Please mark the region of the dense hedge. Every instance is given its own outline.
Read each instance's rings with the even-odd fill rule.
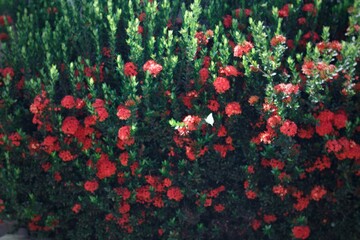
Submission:
[[[26,1],[0,1],[0,95],[0,216],[4,219],[16,219],[34,235],[65,239],[360,239],[360,118],[359,113],[360,1],[294,1],[272,0],[245,1],[199,0],[190,1],[150,0],[92,0]]]

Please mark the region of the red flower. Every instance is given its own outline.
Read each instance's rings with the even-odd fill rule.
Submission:
[[[301,9],[305,12],[314,12],[315,8],[314,9],[314,4],[312,3],[307,3],[309,4],[304,4],[303,8]]]
[[[314,70],[315,70],[315,66],[314,62],[310,61],[305,61],[302,66],[302,70],[303,74],[308,75],[306,76],[310,76],[312,75]]]
[[[60,173],[59,172],[55,172],[53,176],[55,181],[58,182],[60,182],[62,179],[62,177]]]
[[[153,60],[148,60],[143,66],[143,70],[146,71],[147,71],[154,77],[156,77],[162,70],[163,69],[161,65],[157,63]]]
[[[230,85],[229,80],[223,77],[217,77],[213,83],[213,84],[215,88],[216,92],[220,94],[225,92],[230,89]]]
[[[297,125],[293,122],[289,120],[286,120],[280,128],[280,131],[285,135],[292,137],[296,135],[297,131]]]
[[[237,102],[230,102],[232,103],[228,103],[225,109],[225,112],[228,117],[231,117],[233,115],[238,115],[242,113],[242,110],[240,104]]]
[[[277,219],[275,215],[267,215],[265,214],[263,218],[263,219],[265,223],[269,224],[276,221]]]
[[[67,117],[66,117],[62,124],[62,128],[63,133],[71,135],[74,135],[76,132],[79,126],[79,122],[75,117],[71,116]]]
[[[1,16],[0,17],[0,26],[5,26],[5,20],[9,26],[10,25],[13,23],[12,17],[11,19],[11,16],[7,16],[3,15]]]
[[[222,204],[218,204],[214,206],[214,210],[217,212],[221,212],[225,210],[225,206]]]
[[[279,196],[280,196],[282,200],[283,200],[286,195],[288,192],[286,188],[285,188],[281,185],[276,185],[278,186],[274,186],[272,190],[273,190],[273,194],[274,193]]]
[[[311,198],[316,201],[322,200],[321,199],[327,192],[324,187],[318,186],[316,186],[312,189],[311,194]]]
[[[297,203],[293,205],[294,209],[298,211],[302,211],[307,208],[309,203],[309,199],[306,197],[302,197],[304,198],[299,198],[297,199]]]
[[[91,181],[86,181],[84,185],[85,190],[89,192],[94,193],[99,187],[99,183],[95,180]]]
[[[124,141],[129,139],[130,137],[131,131],[131,127],[129,126],[124,126],[120,128],[118,132],[118,137],[119,139]]]
[[[124,153],[121,153],[119,158],[120,160],[120,164],[121,162],[122,166],[127,166],[128,164],[129,154],[127,152],[123,152]]]
[[[139,73],[137,73],[137,68],[135,64],[131,62],[129,62],[125,64],[124,67],[124,72],[125,76],[129,76],[127,77],[131,76],[129,77],[135,76]]]
[[[333,117],[333,122],[334,126],[338,129],[341,129],[346,127],[347,120],[347,116],[346,113],[338,113],[340,114],[335,114],[334,119]]]
[[[0,71],[2,75],[4,78],[9,77],[10,77],[11,80],[14,76],[15,75],[14,72],[13,68],[9,67],[5,67],[7,68],[2,69],[2,71]]]
[[[79,213],[81,209],[81,205],[77,203],[73,205],[75,206],[72,207],[72,211],[77,214],[78,213]]]
[[[136,190],[136,202],[143,203],[150,203],[151,201],[151,194],[149,190],[149,186],[143,186],[137,189]]]
[[[284,36],[280,35],[276,35],[276,36],[272,38],[270,42],[271,46],[273,46],[273,47],[280,44],[284,44],[286,42],[286,38]]]
[[[119,213],[124,214],[129,212],[131,207],[130,204],[124,201],[124,202],[121,203],[119,209],[118,208]]]
[[[206,68],[202,68],[201,70],[200,68],[199,74],[201,82],[200,80],[201,85],[202,84],[205,84],[207,80],[209,77],[209,70]]]
[[[223,23],[225,28],[230,28],[232,25],[232,17],[231,15],[227,15],[223,17]]]
[[[121,106],[118,106],[117,111],[117,115],[119,119],[124,120],[128,120],[126,119],[130,118],[131,114],[131,111],[124,106],[123,105],[119,105]]]
[[[84,188],[85,190],[90,192],[93,193],[98,189],[99,185],[97,181],[95,180],[91,181],[86,181],[84,185]]]
[[[207,107],[212,111],[215,112],[217,112],[220,106],[220,104],[215,100],[209,100]]]
[[[334,130],[330,121],[320,121],[316,126],[315,128],[316,132],[319,136],[323,136],[328,135],[334,131],[332,130]]]
[[[185,123],[186,129],[190,131],[192,131],[197,130],[198,126],[201,121],[201,118],[197,116],[187,115],[189,116],[187,116],[183,119],[183,123]]]
[[[167,190],[167,196],[170,200],[174,200],[178,202],[183,198],[183,195],[179,187],[172,187]]]
[[[256,192],[255,192],[251,190],[247,190],[246,192],[245,190],[246,197],[249,199],[255,199],[257,196]]]
[[[244,43],[238,44],[239,45],[235,46],[234,51],[234,57],[241,57],[244,55],[242,54],[247,54],[253,47],[252,43],[251,43],[247,41],[242,42]]]
[[[307,239],[309,237],[310,233],[310,228],[307,226],[295,226],[294,228],[293,226],[292,232],[295,238],[300,239]]]
[[[5,205],[3,200],[1,198],[0,200],[0,213],[5,209]]]
[[[186,149],[186,155],[190,161],[194,161],[196,160],[196,156],[192,147],[187,146],[185,147]]]
[[[103,179],[109,177],[110,177],[115,174],[116,170],[116,166],[114,162],[109,161],[108,157],[106,154],[102,154],[99,160],[96,165],[97,171],[97,173],[96,174],[99,179]]]
[[[261,221],[257,219],[253,219],[251,223],[251,225],[254,231],[258,230],[259,229],[261,225]]]
[[[280,18],[284,18],[289,16],[289,4],[285,4],[279,11],[278,9],[278,15]]]
[[[66,162],[74,160],[76,156],[72,155],[70,151],[66,150],[62,151],[60,151],[59,156],[64,162]]]
[[[240,75],[241,74],[234,66],[228,65],[230,66],[227,66],[219,71],[221,72],[219,73],[225,74],[227,76],[235,76],[235,77]]]
[[[76,105],[74,97],[70,95],[68,95],[64,97],[61,101],[61,106],[67,109],[72,109]]]

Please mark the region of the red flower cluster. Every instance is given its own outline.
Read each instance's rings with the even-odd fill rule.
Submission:
[[[101,122],[105,121],[108,117],[109,115],[105,107],[105,103],[104,101],[100,99],[96,99],[94,103],[92,105],[94,108],[97,115],[97,119]]]
[[[238,115],[242,113],[242,110],[240,104],[237,102],[231,102],[226,105],[225,112],[228,117],[231,117],[233,115]]]
[[[229,80],[223,77],[217,77],[213,83],[215,89],[217,93],[221,94],[226,92],[226,91],[230,89],[230,84]]]
[[[71,109],[75,107],[76,104],[75,101],[74,97],[70,95],[68,95],[64,97],[61,101],[61,106],[67,109]]]
[[[99,185],[97,181],[95,180],[91,181],[86,181],[84,185],[84,188],[85,190],[90,192],[93,193],[98,189]]]
[[[122,105],[120,105],[119,107],[118,105],[117,111],[117,115],[119,119],[124,120],[128,120],[126,119],[130,118],[131,114],[131,111],[126,107]]]
[[[178,202],[183,198],[183,195],[179,187],[170,187],[167,191],[167,196],[170,200],[174,200]]]
[[[118,132],[118,138],[121,140],[125,141],[129,139],[131,134],[131,127],[129,126],[124,126],[120,128]]]
[[[271,46],[274,47],[280,44],[285,44],[286,40],[287,39],[283,36],[281,35],[277,35],[273,37],[270,42]]]
[[[0,27],[6,26],[5,25],[6,22],[8,26],[9,25],[13,24],[13,20],[12,20],[11,16],[7,15],[8,16],[2,15],[0,17]]]
[[[299,91],[299,87],[298,85],[294,85],[290,83],[289,84],[281,83],[275,86],[274,85],[274,89],[275,93],[282,93],[286,95],[295,94],[297,94]]]
[[[136,65],[132,62],[127,62],[124,66],[124,72],[125,76],[132,77],[132,76],[136,76],[138,74]]]
[[[292,232],[295,238],[300,239],[307,239],[310,235],[310,228],[307,226],[295,226],[294,228],[293,226]]]
[[[76,132],[79,126],[79,122],[76,117],[70,116],[69,116],[65,118],[62,124],[61,130],[62,128],[63,133],[70,135],[74,135]]]
[[[156,77],[162,70],[163,69],[161,65],[157,63],[153,60],[148,60],[143,66],[143,70],[146,71],[147,71],[154,77]]]
[[[253,48],[253,44],[247,41],[244,41],[244,42],[235,46],[234,51],[234,57],[241,57],[245,54],[249,53],[252,48]]]
[[[292,137],[296,135],[297,131],[297,126],[293,121],[287,120],[282,124],[282,126],[280,128],[281,133],[285,134],[284,135]]]
[[[97,172],[96,175],[99,179],[102,179],[113,176],[114,175],[116,171],[116,167],[115,163],[111,162],[106,154],[101,154],[101,156],[96,165]]]
[[[289,16],[289,4],[285,4],[279,11],[278,9],[278,16],[281,18],[285,18]]]

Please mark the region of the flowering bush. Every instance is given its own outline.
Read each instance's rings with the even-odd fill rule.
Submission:
[[[144,0],[124,1],[56,1],[40,0],[35,3],[16,1],[18,9],[16,16],[0,15],[1,46],[0,73],[0,184],[0,216],[17,220],[35,235],[64,239],[347,239],[360,239],[360,144],[359,92],[360,6],[359,1],[292,1],[239,1],[197,0],[193,2]]]

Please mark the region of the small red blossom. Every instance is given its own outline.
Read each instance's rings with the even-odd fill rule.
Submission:
[[[5,204],[3,200],[1,198],[0,200],[0,214],[3,210],[4,212],[5,206]]]
[[[116,171],[116,167],[115,163],[111,162],[106,154],[102,154],[96,165],[97,171],[96,176],[100,179],[102,179],[113,176],[114,175]]]
[[[198,126],[201,121],[201,118],[197,116],[187,115],[189,116],[187,116],[183,119],[183,123],[185,123],[186,129],[190,131],[192,131],[197,130]]]
[[[170,187],[167,191],[167,196],[170,200],[174,200],[178,202],[183,198],[183,195],[179,187]]]
[[[276,216],[271,214],[272,215],[268,215],[266,213],[263,217],[264,222],[268,224],[269,224],[276,221],[277,220]]]
[[[138,74],[136,65],[132,62],[127,62],[124,66],[124,72],[125,76],[132,77],[132,76],[136,76]]]
[[[131,111],[129,109],[122,105],[120,105],[119,107],[118,105],[117,111],[117,115],[119,119],[124,120],[128,120],[126,119],[130,118],[131,114]]]
[[[289,4],[285,4],[279,11],[278,9],[278,16],[281,18],[285,18],[289,16]]]
[[[63,133],[70,135],[74,135],[76,132],[79,126],[79,121],[75,118],[77,117],[69,116],[65,118],[62,124],[62,128]]]
[[[75,101],[74,97],[70,95],[68,95],[64,97],[61,101],[61,106],[67,109],[71,109],[75,107],[76,104]]]
[[[251,190],[246,190],[248,191],[245,191],[246,196],[248,199],[252,199],[251,200],[256,198],[257,196],[256,192],[255,192]]]
[[[222,204],[216,204],[218,205],[214,205],[214,209],[215,211],[220,213],[221,212],[225,210],[225,206]]]
[[[62,150],[64,151],[60,151],[59,156],[64,162],[66,162],[74,160],[76,156],[71,154],[71,152],[67,150]]]
[[[301,197],[303,198],[298,198],[297,201],[298,202],[293,205],[294,209],[298,211],[302,211],[308,207],[309,203],[309,199],[306,197]]]
[[[118,213],[125,214],[129,212],[131,207],[130,204],[124,201],[124,202],[121,203],[118,210],[120,212]]]
[[[207,107],[212,111],[215,112],[217,112],[220,106],[220,104],[215,100],[209,100],[208,103]]]
[[[90,192],[93,193],[98,189],[99,185],[97,181],[95,180],[91,181],[86,181],[84,185],[84,188],[85,190]]]
[[[271,46],[274,47],[280,44],[282,44],[286,43],[286,38],[284,36],[280,35],[277,35],[273,37],[270,42]]]
[[[121,165],[123,166],[127,166],[128,164],[129,155],[128,152],[124,152],[122,153],[121,153],[119,157]]]
[[[225,112],[228,117],[231,117],[233,115],[239,115],[243,112],[242,111],[240,104],[237,102],[231,102],[226,105]]]
[[[202,85],[206,83],[207,79],[208,79],[210,74],[209,75],[209,70],[207,68],[203,68],[199,70],[200,83],[202,84]]]
[[[230,28],[232,25],[232,17],[231,15],[227,15],[223,17],[223,23],[225,28]]]
[[[251,223],[251,225],[254,231],[256,231],[260,228],[261,224],[261,221],[257,219],[253,219]]]
[[[148,60],[143,66],[143,70],[146,71],[147,71],[154,77],[156,77],[162,70],[163,69],[161,65],[157,63],[153,60]]]
[[[286,120],[282,125],[280,128],[281,133],[285,134],[284,135],[292,137],[296,135],[297,131],[297,125],[293,122],[289,120]]]
[[[253,44],[247,41],[244,41],[244,42],[235,46],[234,51],[234,57],[241,57],[245,54],[249,53],[252,48],[253,48]]]
[[[327,192],[325,188],[320,186],[316,186],[312,189],[311,194],[311,198],[316,201],[322,200],[321,199]]]
[[[81,205],[78,203],[74,204],[74,206],[72,207],[72,211],[76,214],[78,214],[79,213],[81,209]]]
[[[226,92],[226,91],[230,89],[230,84],[229,80],[223,77],[217,77],[213,83],[215,89],[217,93],[221,94]]]
[[[12,79],[13,78],[15,74],[13,68],[9,67],[5,67],[7,68],[2,69],[0,72],[4,78],[10,77],[8,78]]]
[[[285,188],[281,185],[276,185],[278,186],[274,186],[272,190],[273,190],[273,193],[277,195],[283,200],[285,196],[286,196],[288,192],[286,188]]]
[[[118,132],[118,137],[119,139],[124,141],[129,139],[131,134],[131,127],[129,126],[124,126],[120,128]]]
[[[221,74],[225,74],[227,76],[234,76],[236,77],[242,74],[233,66],[229,65],[229,66],[224,67],[226,68],[221,68],[220,71]]]
[[[310,228],[307,226],[296,226],[292,228],[292,232],[295,238],[300,239],[307,239],[310,235]]]

